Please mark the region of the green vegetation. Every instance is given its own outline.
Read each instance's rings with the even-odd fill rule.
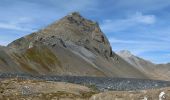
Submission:
[[[95,92],[99,92],[100,90],[95,86],[97,85],[92,84],[91,85],[87,85],[87,87],[91,89]],[[86,85],[85,84],[85,86],[86,86]]]
[[[24,54],[26,58],[27,58],[31,61],[41,65],[43,67],[47,70],[50,70],[49,66],[55,66],[56,63],[59,67],[61,67],[61,63],[58,59],[51,51],[50,49],[49,51],[49,49],[45,47],[41,47],[41,49],[37,47],[34,47],[29,49],[24,53],[26,54]]]

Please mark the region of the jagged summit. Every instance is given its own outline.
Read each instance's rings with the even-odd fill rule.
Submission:
[[[88,32],[90,32],[94,30],[95,28],[99,30],[100,32],[101,30],[97,22],[92,21],[87,19],[80,15],[80,13],[76,12],[72,12],[74,13],[71,13],[60,19],[60,20],[55,22],[44,29],[41,30],[44,31],[44,30],[48,31],[50,30],[51,31],[59,27],[60,26],[66,26],[64,27],[68,26],[71,27],[68,25],[75,26],[80,29],[79,30],[79,31]]]
[[[87,19],[83,17],[77,12],[74,12],[66,16],[59,20],[60,21],[55,22],[47,27],[31,34],[20,39],[15,41],[7,46],[12,47],[13,47],[17,49],[23,48],[21,49],[33,47],[32,46],[32,45],[40,42],[44,44],[54,46],[57,44],[63,45],[64,46],[72,44],[78,45],[88,49],[93,52],[100,54],[103,56],[107,57],[111,56],[112,52],[112,50],[110,44],[108,40],[102,31],[97,23]]]
[[[74,17],[72,16],[82,17],[79,12],[72,12],[66,16],[71,16]]]

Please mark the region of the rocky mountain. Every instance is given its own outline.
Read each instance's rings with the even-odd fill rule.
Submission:
[[[155,79],[170,80],[169,75],[170,77],[170,64],[155,64],[151,62],[141,58],[134,55],[129,51],[125,50],[123,50],[116,53],[130,64],[132,65],[139,70],[146,74],[146,75],[151,77]]]
[[[83,17],[77,12],[74,12],[53,23],[45,28],[16,40],[11,43],[6,47],[0,48],[1,52],[0,53],[0,72],[6,72],[25,73],[43,75],[64,75],[85,76],[94,76],[119,77],[142,78],[150,78],[139,69],[130,64],[112,51],[109,41],[101,30],[97,22],[94,22]]]

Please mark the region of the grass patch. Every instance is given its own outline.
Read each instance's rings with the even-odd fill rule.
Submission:
[[[25,55],[24,53],[25,57],[29,59],[29,60],[38,64],[47,70],[50,71],[49,65],[50,66],[55,66],[56,64],[60,67],[62,67],[61,63],[57,57],[52,53],[52,51],[45,47],[37,48],[39,47],[35,47],[28,49],[25,53]]]
[[[95,92],[97,93],[101,91],[97,88],[97,86],[93,84],[90,85],[87,85],[87,87],[91,89]]]

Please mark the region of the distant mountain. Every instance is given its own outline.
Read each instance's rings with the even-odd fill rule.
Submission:
[[[6,47],[1,48],[0,57],[0,72],[16,72],[33,74],[50,75],[64,75],[85,76],[93,76],[114,77],[118,77],[141,78],[150,78],[139,69],[130,64],[112,51],[109,41],[99,27],[98,23],[92,21],[84,18],[77,12],[74,12],[55,22],[45,28],[16,40],[11,43]]]
[[[170,80],[170,64],[155,64],[151,62],[136,56],[132,54],[131,53],[131,52],[127,50],[123,50],[116,53],[130,64],[134,66],[136,68],[152,78],[157,79]]]
[[[148,71],[152,71],[153,67],[154,69],[155,64],[151,62],[138,57],[132,54],[130,53],[132,52],[125,50],[123,50],[117,53],[119,56],[120,56],[129,63],[134,66],[138,69],[144,72]]]
[[[165,80],[170,80],[170,63],[166,64],[160,64],[156,65],[156,69],[155,70],[157,74]]]

